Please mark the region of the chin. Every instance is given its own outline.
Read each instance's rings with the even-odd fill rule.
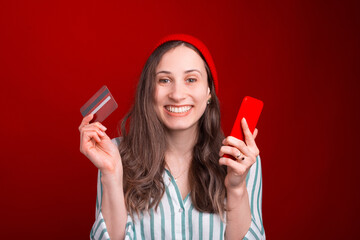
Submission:
[[[194,124],[190,125],[192,124],[187,125],[181,124],[165,124],[166,129],[170,131],[184,131],[189,130],[195,127],[197,125],[195,124]]]

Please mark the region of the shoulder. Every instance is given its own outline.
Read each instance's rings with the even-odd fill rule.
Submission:
[[[118,148],[122,139],[122,137],[115,137],[117,138],[112,138],[111,140]]]

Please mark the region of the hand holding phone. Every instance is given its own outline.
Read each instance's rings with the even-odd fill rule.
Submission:
[[[252,97],[249,96],[245,96],[243,100],[240,107],[234,124],[231,132],[230,136],[232,136],[243,141],[245,140],[244,135],[242,130],[241,123],[242,118],[245,118],[251,132],[253,134],[254,131],[259,118],[263,107],[263,103],[262,101]],[[235,159],[233,157],[226,154],[225,153],[224,157],[232,158]]]

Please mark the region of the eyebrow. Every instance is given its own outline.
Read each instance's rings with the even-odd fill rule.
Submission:
[[[195,72],[193,71],[200,73],[198,74],[202,75],[200,71],[196,69],[189,69],[191,70],[186,70],[185,73],[186,73]],[[162,70],[164,71],[160,71],[156,73],[156,75],[161,73],[170,74],[172,73],[170,71],[166,71]]]
[[[200,71],[196,69],[192,69],[185,71],[185,73],[189,73],[194,71],[200,73],[198,74],[202,75]]]

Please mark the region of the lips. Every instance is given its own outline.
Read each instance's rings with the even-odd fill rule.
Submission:
[[[172,113],[176,113],[180,114],[188,112],[192,107],[191,105],[182,106],[178,106],[169,105],[165,106],[166,109],[167,110]]]

